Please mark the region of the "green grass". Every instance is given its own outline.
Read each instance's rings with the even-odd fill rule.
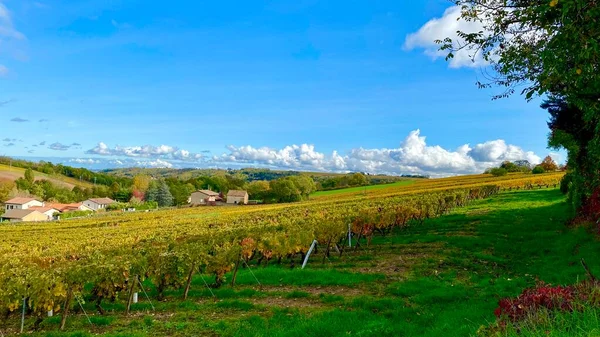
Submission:
[[[358,192],[377,190],[386,188],[402,186],[407,186],[415,183],[417,181],[411,180],[402,180],[393,183],[387,184],[374,185],[355,187],[334,190],[322,191],[318,191],[312,194],[311,193],[311,197],[318,197],[334,195],[338,194]]]
[[[97,324],[91,327],[82,313],[68,319],[68,336],[154,336],[159,335],[182,336],[377,336],[474,336],[495,321],[494,311],[500,298],[513,297],[540,280],[554,284],[571,284],[586,277],[579,259],[584,258],[594,274],[600,275],[600,245],[595,235],[585,228],[572,228],[565,225],[572,214],[562,195],[555,189],[503,193],[490,199],[479,201],[445,216],[375,239],[371,247],[364,247],[356,252],[346,252],[341,259],[334,253],[328,262],[322,263],[322,255],[316,254],[305,269],[290,268],[290,261],[263,267],[249,264],[254,275],[246,268],[240,269],[234,290],[228,285],[210,292],[200,277],[194,278],[188,300],[182,301],[182,290],[169,291],[165,302],[154,301],[155,312],[145,300],[133,306],[134,315],[126,317],[123,302],[102,304],[109,313],[106,317],[97,317],[91,302],[84,305]],[[521,325],[519,333],[510,330],[498,336],[600,336],[599,312],[591,308],[581,313],[550,315],[535,324]],[[55,332],[59,321],[57,316],[44,321],[42,331],[32,334],[38,336],[64,336]],[[154,297],[155,289],[147,282],[147,292]],[[14,319],[9,326],[18,327],[18,319]],[[208,283],[214,282],[214,278],[203,276]],[[33,319],[28,317],[27,326],[31,326]]]

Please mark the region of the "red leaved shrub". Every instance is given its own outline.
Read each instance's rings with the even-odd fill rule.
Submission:
[[[515,322],[523,319],[543,308],[552,311],[571,311],[576,310],[581,305],[600,305],[600,283],[596,279],[591,281],[584,281],[572,286],[553,286],[546,284],[541,284],[534,288],[525,289],[517,298],[506,298],[499,301],[499,306],[494,313],[501,321],[507,321]]]

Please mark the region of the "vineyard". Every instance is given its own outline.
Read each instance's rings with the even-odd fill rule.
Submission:
[[[70,312],[75,311],[78,317],[84,307],[96,314],[104,314],[113,303],[123,303],[125,314],[133,314],[138,294],[145,294],[149,301],[162,301],[175,290],[185,301],[192,292],[235,286],[237,276],[267,265],[279,265],[300,269],[302,264],[323,262],[333,257],[356,256],[356,252],[369,252],[373,242],[389,237],[391,233],[421,226],[427,221],[448,214],[454,209],[494,196],[502,190],[532,190],[556,187],[563,173],[539,175],[510,175],[502,177],[483,175],[424,180],[408,185],[392,186],[363,192],[354,190],[348,192],[321,196],[302,203],[239,207],[209,207],[174,209],[149,212],[127,213],[49,223],[5,225],[0,228],[0,311],[4,312],[0,329],[5,334],[39,329],[44,321],[55,315],[60,317],[59,329],[67,329]],[[254,277],[259,285],[260,277]]]

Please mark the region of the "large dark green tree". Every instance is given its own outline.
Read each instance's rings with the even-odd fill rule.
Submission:
[[[455,4],[461,7],[461,20],[472,22],[482,28],[475,31],[458,31],[458,39],[447,38],[439,42],[442,50],[448,51],[448,58],[453,58],[458,52],[467,53],[474,59],[481,57],[490,63],[492,71],[486,73],[486,80],[477,83],[481,88],[498,87],[503,89],[495,98],[506,97],[516,92],[524,95],[528,100],[538,96],[550,98],[543,106],[551,112],[549,144],[555,147],[564,147],[569,153],[568,165],[572,175],[573,202],[581,212],[596,216],[600,213],[600,208],[596,210],[589,205],[599,204],[600,197],[600,88],[600,1],[596,0],[454,0]]]

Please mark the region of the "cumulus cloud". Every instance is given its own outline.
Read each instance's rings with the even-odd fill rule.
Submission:
[[[484,30],[482,22],[468,22],[464,20],[458,20],[461,14],[461,8],[458,6],[454,6],[445,10],[441,18],[434,18],[429,21],[416,32],[408,35],[405,41],[404,47],[409,50],[422,49],[424,53],[434,59],[443,58],[447,55],[447,51],[439,51],[440,45],[434,42],[437,40],[443,40],[448,37],[456,44],[461,44],[465,41],[458,37],[457,31],[472,33],[480,32]],[[453,68],[468,67],[480,67],[488,64],[483,58],[481,54],[467,48],[456,52],[453,59],[450,60],[449,66]]]
[[[39,143],[40,146],[44,146],[46,143],[46,141],[43,141]]]
[[[203,155],[198,153],[193,153],[189,151],[166,145],[154,146],[149,145],[139,146],[120,146],[118,145],[112,148],[100,141],[97,146],[86,151],[86,154],[106,156],[115,156],[137,158],[166,159],[184,161],[199,161],[203,159]]]
[[[8,143],[4,145],[7,147],[11,147],[16,145],[15,144],[11,142],[12,143]]]
[[[48,148],[52,150],[59,151],[65,151],[69,149],[70,149],[71,146],[62,144],[58,142],[56,142],[54,143],[49,145]]]
[[[90,165],[94,164],[98,164],[102,161],[89,158],[73,158],[68,160],[71,163],[86,164]]]
[[[16,118],[13,118],[9,121],[14,122],[21,123],[28,122],[29,120],[18,117],[14,117]]]
[[[304,170],[335,171],[339,172],[358,171],[373,173],[392,174],[422,174],[434,176],[447,176],[461,174],[482,173],[486,168],[497,165],[506,160],[528,160],[532,163],[537,163],[541,161],[540,157],[530,151],[525,151],[518,146],[506,144],[504,140],[495,140],[476,145],[471,148],[469,144],[463,145],[454,150],[445,149],[437,145],[428,145],[425,137],[420,134],[420,130],[413,130],[404,140],[398,148],[369,149],[357,148],[344,155],[334,151],[329,155],[316,151],[314,146],[309,144],[287,146],[282,149],[274,149],[266,147],[256,148],[249,146],[236,147],[228,146],[229,153],[212,157],[212,162],[232,164],[253,164],[272,167]]]

